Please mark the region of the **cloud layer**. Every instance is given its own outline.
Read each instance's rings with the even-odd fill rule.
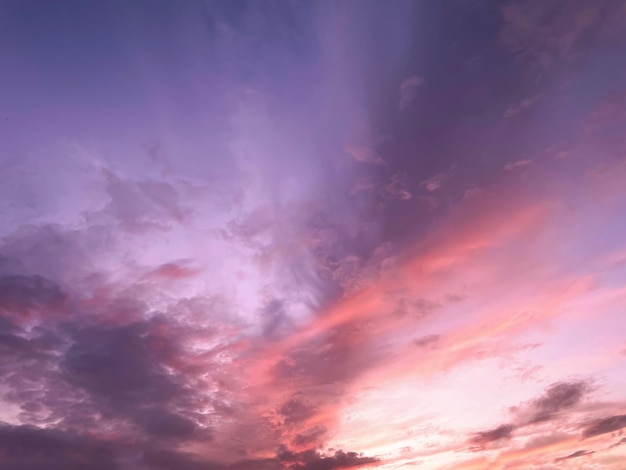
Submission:
[[[329,470],[349,468],[619,468],[626,457],[625,329],[619,315],[626,304],[624,246],[626,94],[623,87],[626,10],[624,1],[466,2],[291,1],[95,2],[62,2],[4,2],[0,19],[0,58],[9,71],[0,93],[0,468],[11,470],[67,469],[208,470]]]

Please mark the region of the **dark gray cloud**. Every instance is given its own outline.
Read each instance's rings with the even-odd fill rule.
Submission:
[[[555,462],[558,462],[571,459],[585,456],[590,455],[595,453],[595,451],[583,450],[579,450],[569,455],[555,459]]]
[[[513,423],[501,425],[494,429],[476,433],[469,438],[469,443],[473,446],[473,450],[482,450],[491,443],[513,437],[513,432],[517,429],[558,418],[558,414],[577,405],[591,389],[591,382],[583,380],[558,382],[550,385],[541,396],[512,409],[516,419]]]
[[[187,356],[182,348],[185,333],[175,321],[156,316],[142,320],[129,319],[123,324],[102,324],[103,318],[70,314],[66,309],[54,318],[41,313],[42,305],[70,298],[57,285],[42,278],[15,275],[2,277],[3,299],[9,299],[0,313],[0,383],[5,391],[3,399],[19,407],[18,419],[25,424],[37,425],[55,422],[55,430],[77,434],[86,429],[98,429],[104,425],[115,433],[134,435],[133,439],[158,441],[181,440],[212,440],[209,427],[200,427],[197,412],[199,405],[190,387],[194,373],[183,374],[165,366],[176,359],[184,361]],[[13,315],[26,307],[35,308],[39,314],[24,325],[16,322],[22,318]],[[120,305],[114,300],[98,307],[112,313]]]
[[[94,224],[82,229],[67,228],[56,224],[18,226],[11,234],[4,237],[0,246],[0,257],[5,260],[0,266],[3,273],[9,276],[33,276],[57,283],[63,288],[67,283],[71,283],[76,287],[77,280],[83,280],[86,276],[102,272],[102,266],[94,266],[94,262],[103,253],[114,256],[120,235],[109,226]],[[31,288],[41,289],[35,285]]]
[[[369,463],[377,462],[377,459],[364,457],[353,452],[337,451],[334,455],[326,456],[314,451],[291,453],[284,448],[280,450],[275,458],[243,460],[228,464],[211,461],[194,454],[177,451],[157,446],[154,442],[133,443],[109,436],[99,436],[99,432],[81,433],[57,429],[44,429],[25,425],[19,426],[0,423],[0,452],[2,452],[2,468],[9,470],[45,470],[53,468],[72,470],[123,470],[128,469],[153,470],[328,470],[355,467]]]
[[[293,445],[299,448],[302,448],[310,446],[320,441],[323,436],[327,431],[326,427],[319,425],[312,428],[308,429],[304,432],[296,435],[292,441]]]
[[[195,456],[181,452],[158,450],[151,447],[142,452],[135,462],[139,465],[145,465],[148,469],[163,470],[331,470],[343,468],[353,468],[372,463],[378,463],[378,459],[364,456],[354,452],[347,452],[340,450],[330,455],[325,455],[313,450],[295,453],[288,450],[285,446],[281,446],[275,458],[247,460],[241,460],[231,464],[223,464],[199,459]]]
[[[491,443],[511,438],[516,426],[509,424],[503,424],[491,430],[476,433],[470,438],[469,443],[474,446],[474,450],[481,450]]]
[[[4,359],[9,357],[13,360],[18,357],[35,359],[46,351],[51,349],[52,344],[46,344],[46,337],[49,342],[52,338],[44,334],[29,338],[25,337],[23,329],[14,323],[13,319],[4,316],[0,316],[0,349],[3,353]]]
[[[550,420],[553,416],[561,411],[571,408],[578,404],[591,389],[591,385],[588,381],[578,380],[580,381],[562,382],[551,384],[542,396],[529,402],[527,406],[527,411],[531,414],[529,422],[534,423]]]
[[[272,339],[278,337],[286,332],[292,326],[283,301],[277,299],[273,299],[262,309],[263,325],[263,334],[267,337]]]
[[[72,331],[73,342],[60,365],[67,380],[94,394],[106,397],[107,402],[116,406],[135,405],[141,401],[145,403],[170,400],[176,395],[177,385],[166,373],[159,359],[164,359],[174,351],[167,351],[173,345],[165,343],[165,350],[150,350],[150,343],[156,340],[153,329],[159,321],[145,321],[119,326],[90,326]],[[149,394],[142,397],[143,391]]]
[[[86,435],[75,434],[53,429],[40,429],[29,426],[12,426],[5,424],[0,424],[0,452],[2,456],[2,468],[9,470],[43,470],[53,468],[76,470],[88,468],[95,470],[114,470],[122,468],[117,460],[114,446],[103,441],[99,442]]]
[[[311,417],[315,414],[316,408],[303,402],[302,399],[294,398],[284,403],[279,409],[279,414],[283,416],[286,424],[292,424],[301,422]]]
[[[20,419],[35,424],[61,420],[50,429],[41,429],[31,425],[15,426],[3,425],[0,430],[6,469],[37,470],[57,465],[63,468],[124,469],[128,468],[168,470],[321,469],[347,468],[376,460],[340,451],[331,457],[310,452],[272,459],[242,461],[226,464],[205,460],[197,455],[178,452],[174,443],[197,441],[209,446],[212,439],[210,428],[201,428],[198,424],[203,418],[195,413],[200,406],[190,388],[194,374],[183,376],[164,367],[174,359],[185,361],[186,354],[179,344],[185,332],[178,332],[175,324],[157,316],[149,320],[135,321],[120,325],[87,324],[80,318],[74,323],[57,324],[53,330],[40,329],[39,335],[24,339],[25,332],[6,318],[0,318],[2,329],[0,344],[5,352],[1,361],[11,363],[1,382],[11,390],[3,398],[21,406]],[[296,425],[316,412],[313,406],[306,404],[303,397],[295,397],[282,405],[279,410],[288,425]],[[316,444],[325,432],[324,428],[315,428],[296,436],[293,444],[300,447]],[[107,427],[114,437],[98,438],[98,430]],[[86,434],[86,429],[93,429],[95,433]]]
[[[587,438],[620,430],[626,426],[626,415],[616,415],[597,420],[583,429],[582,434],[583,438]]]
[[[441,335],[428,335],[419,338],[415,340],[415,344],[420,347],[428,347],[436,345],[440,340],[441,339]]]
[[[199,457],[189,453],[173,451],[172,450],[149,446],[140,450],[134,460],[133,465],[142,469],[167,470],[224,470],[228,467],[222,464],[210,461],[200,459]]]
[[[8,391],[3,398],[19,407],[18,419],[31,425],[11,428],[11,432],[22,436],[26,430],[46,443],[49,435],[34,426],[53,422],[51,450],[40,459],[33,457],[26,460],[14,453],[10,457],[10,468],[39,469],[45,461],[58,461],[67,468],[89,467],[88,461],[103,449],[107,455],[102,468],[175,469],[229,469],[338,468],[372,461],[350,453],[339,452],[332,457],[304,454],[288,464],[279,459],[241,461],[228,465],[204,460],[197,455],[181,453],[175,450],[177,443],[197,441],[209,446],[213,439],[210,422],[215,416],[243,419],[234,394],[226,392],[228,377],[206,356],[199,365],[185,344],[189,336],[212,336],[213,330],[190,325],[148,310],[142,299],[126,299],[123,286],[109,286],[108,295],[78,308],[74,298],[54,283],[41,278],[15,275],[2,278],[10,312],[0,312],[1,382]],[[61,299],[80,313],[68,313],[60,319],[39,315],[36,326],[25,328],[8,314],[24,306],[40,308],[50,300]],[[278,411],[287,426],[297,426],[315,413],[320,397],[298,394],[280,406]],[[329,375],[341,378],[341,370],[309,369],[320,366],[303,351],[294,356],[298,362],[293,377],[324,382]],[[208,403],[197,390],[198,382],[205,388],[208,383],[197,378],[210,370],[223,391],[209,398],[213,411],[211,415],[197,413]],[[322,426],[297,433],[291,444],[299,448],[316,446],[327,432]],[[349,361],[353,353],[342,346],[342,339],[349,331],[337,331],[336,348],[330,351],[338,361]],[[84,429],[106,429],[116,437],[102,445],[96,437],[83,437]],[[167,265],[167,274],[162,266],[150,272],[167,281],[173,266]],[[212,308],[210,303],[195,304],[191,301],[180,305],[180,312],[187,312],[186,304],[195,305],[192,310]],[[80,458],[68,451],[73,444],[86,449]],[[134,449],[127,449],[124,441],[135,442]],[[220,405],[226,399],[229,405]]]
[[[196,412],[199,406],[189,386],[194,374],[184,375],[166,366],[176,358],[184,361],[185,353],[181,345],[182,338],[173,322],[157,317],[152,319],[118,326],[91,326],[74,328],[70,335],[73,341],[59,364],[62,376],[69,384],[88,393],[91,403],[100,414],[111,419],[125,419],[136,425],[145,436],[155,439],[199,439],[208,442],[211,438],[209,430],[198,426],[203,417]]]
[[[199,437],[199,431],[196,422],[179,414],[154,406],[152,407],[143,407],[132,413],[136,422],[148,436],[155,438],[165,438],[187,440]],[[202,437],[204,441],[209,441],[212,436],[206,431]]]
[[[278,460],[291,470],[332,470],[342,468],[351,468],[378,462],[378,458],[366,457],[354,452],[337,451],[334,455],[329,456],[325,456],[313,450],[296,453],[288,451],[285,447],[277,455]]]
[[[66,298],[60,287],[54,282],[41,276],[5,275],[0,278],[0,310],[9,313],[26,315],[36,309],[53,309],[61,307]]]
[[[129,469],[154,470],[280,470],[284,468],[278,459],[271,459],[240,461],[229,465],[202,459],[196,455],[160,448],[152,443],[132,443],[106,437],[98,437],[98,433],[78,433],[56,429],[42,429],[31,426],[15,426],[0,424],[0,450],[3,456],[2,468],[9,470],[42,470],[54,468],[73,470],[85,469],[102,470],[122,470]]]

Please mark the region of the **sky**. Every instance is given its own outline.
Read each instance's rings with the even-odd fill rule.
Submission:
[[[82,470],[623,469],[626,454],[626,120],[626,0],[106,0],[3,0],[0,4],[0,467],[4,470]]]

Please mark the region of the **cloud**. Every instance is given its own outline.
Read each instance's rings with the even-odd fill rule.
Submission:
[[[406,181],[406,175],[398,173],[391,176],[389,181],[384,187],[384,194],[387,198],[394,199],[398,199],[404,201],[411,199],[413,195],[410,191]]]
[[[520,160],[513,162],[509,163],[505,166],[505,170],[513,170],[517,168],[520,168],[528,166],[532,164],[532,160],[524,159],[526,160]]]
[[[626,437],[624,437],[610,446],[609,449],[620,446],[626,444]]]
[[[564,2],[560,0],[550,0],[539,3],[526,0],[508,3],[502,7],[503,26],[500,32],[500,41],[514,56],[517,61],[525,67],[531,78],[541,77],[554,67],[588,54],[590,49],[589,45],[610,39],[615,40],[623,35],[618,25],[624,26],[626,19],[620,2],[599,2],[592,5],[584,1]]]
[[[14,426],[0,423],[0,452],[2,452],[2,468],[9,470],[43,470],[51,468],[61,468],[69,470],[91,469],[96,470],[121,470],[129,468],[140,470],[283,470],[287,468],[278,458],[245,460],[240,460],[231,464],[225,464],[205,459],[191,453],[166,449],[150,443],[140,443],[124,442],[115,436],[90,433],[79,433],[55,429],[42,429],[31,426]]]
[[[377,458],[363,456],[357,453],[353,452],[336,451],[334,455],[325,456],[313,450],[297,453],[291,452],[283,448],[278,455],[278,459],[282,462],[291,470],[331,470],[343,468],[355,468],[365,465],[380,462]]]
[[[443,187],[443,184],[447,177],[445,174],[439,174],[435,175],[428,179],[420,182],[420,186],[430,192],[433,192]]]
[[[285,381],[317,385],[331,384],[335,387],[341,387],[349,383],[376,363],[376,351],[366,352],[362,346],[368,339],[367,332],[362,330],[358,322],[348,322],[340,326],[331,329],[282,353],[272,370],[274,378],[280,383]],[[299,411],[310,407],[297,401],[288,401],[286,410]],[[333,399],[332,396],[325,399]]]
[[[464,192],[463,199],[468,199],[479,196],[484,190],[484,189],[477,187],[474,186],[469,188]]]
[[[123,230],[132,233],[140,233],[147,230],[169,230],[172,224],[183,222],[189,213],[188,209],[184,208],[181,203],[178,189],[172,184],[160,181],[150,180],[138,180],[124,179],[110,170],[104,170],[104,188],[109,198],[109,202],[100,211],[96,211],[89,216],[94,222],[114,224]]]
[[[219,406],[220,395],[207,395],[201,392],[219,382],[224,393],[228,389],[225,382],[230,374],[211,362],[211,355],[198,356],[188,349],[189,341],[203,332],[196,327],[192,331],[183,323],[157,315],[140,319],[129,319],[124,323],[103,324],[79,317],[50,331],[40,328],[26,337],[24,329],[3,318],[0,338],[6,382],[12,391],[4,399],[17,404],[23,409],[18,419],[36,424],[56,422],[52,436],[77,436],[85,429],[108,429],[114,440],[94,441],[94,449],[105,448],[108,457],[102,460],[109,468],[168,469],[242,469],[253,468],[282,469],[344,468],[375,461],[355,454],[339,452],[331,456],[307,453],[295,454],[295,460],[288,463],[274,459],[240,461],[228,464],[218,463],[199,453],[182,453],[175,450],[179,442],[206,444],[215,438],[211,423],[237,418],[237,426],[262,428],[256,415],[247,416],[245,409],[237,406],[237,391],[220,394],[231,403],[227,409]],[[316,415],[319,406],[328,400],[318,394],[300,393],[277,407],[286,427],[294,431],[281,434],[296,448],[306,448],[321,442],[327,429],[319,424],[308,429],[304,423]],[[73,454],[66,457],[63,437],[59,449],[44,455],[47,463],[59,461],[68,468],[85,466],[85,461]],[[302,373],[299,366],[293,372],[297,380],[304,378],[323,381],[336,373],[325,368],[310,370],[313,364],[321,365],[315,356]],[[265,439],[259,436],[245,442],[245,447],[250,448]],[[46,438],[47,434],[34,427],[27,427],[34,435]],[[310,352],[292,357],[303,365]],[[28,464],[37,469],[39,462],[34,456]],[[198,413],[211,402],[211,413]],[[339,368],[346,361],[338,349]],[[209,382],[201,377],[208,371],[212,374]],[[11,454],[10,463],[17,465],[18,459]],[[122,445],[122,441],[135,443],[132,448]],[[337,368],[337,379],[346,380]],[[89,449],[93,438],[85,438]],[[276,446],[280,442],[274,437],[270,439]]]
[[[534,105],[538,98],[538,96],[523,100],[518,104],[509,106],[503,115],[503,118],[506,119],[511,117],[517,114],[523,110],[529,108]]]
[[[298,448],[307,447],[321,440],[321,438],[327,431],[326,427],[319,425],[317,425],[294,437],[292,444]]]
[[[113,326],[92,325],[71,327],[70,333],[72,342],[59,363],[62,378],[69,384],[87,393],[89,398],[88,404],[103,416],[114,421],[125,420],[130,425],[137,428],[139,434],[152,439],[186,439],[208,441],[212,439],[207,420],[208,416],[200,414],[202,395],[192,392],[191,387],[197,377],[193,370],[186,370],[185,361],[192,358],[183,345],[186,330],[160,316],[149,319]],[[211,362],[207,360],[206,367],[211,368]]]
[[[439,341],[441,337],[441,335],[428,335],[419,338],[415,340],[415,344],[420,347],[428,347],[436,345]]]
[[[487,445],[501,440],[510,439],[515,429],[515,426],[511,424],[503,424],[491,430],[476,433],[470,438],[469,443],[473,445],[476,448],[473,450],[483,450]]]
[[[469,443],[473,446],[472,450],[484,450],[490,443],[512,438],[514,430],[522,430],[527,427],[557,419],[560,412],[573,408],[580,403],[583,398],[591,389],[591,385],[589,381],[580,380],[568,382],[558,382],[550,385],[542,395],[511,409],[515,418],[513,423],[501,425],[491,430],[476,433],[469,439]],[[545,438],[541,439],[542,446],[545,442]]]
[[[284,417],[286,424],[290,424],[302,422],[311,417],[315,414],[315,408],[304,403],[297,399],[291,399],[283,404],[279,409],[279,413]]]
[[[571,459],[590,455],[595,453],[595,451],[585,450],[579,450],[569,455],[555,459],[555,462],[558,462]]]
[[[143,448],[130,464],[141,469],[170,470],[180,469],[181,470],[225,470],[229,467],[223,464],[202,459],[192,454],[188,453],[159,448],[155,446]],[[232,468],[237,468],[234,464]]]
[[[423,78],[417,75],[413,75],[403,79],[399,87],[399,93],[400,95],[398,104],[398,108],[401,110],[407,108],[415,99],[417,95],[417,89],[425,83]]]
[[[366,193],[372,193],[379,189],[379,184],[375,183],[371,177],[367,176],[362,176],[357,179],[352,186],[350,190],[351,194],[357,194],[365,192]]]
[[[148,279],[159,280],[169,280],[173,281],[186,279],[197,275],[200,271],[191,267],[184,261],[172,262],[162,264],[148,273],[145,277]]]
[[[529,402],[525,407],[524,413],[530,414],[529,423],[536,423],[552,419],[554,415],[564,410],[571,408],[580,403],[582,399],[591,389],[590,382],[581,380],[579,381],[554,383],[548,387],[543,395]]]
[[[114,470],[122,468],[116,457],[115,447],[103,440],[99,441],[91,438],[87,435],[76,434],[53,429],[40,429],[30,426],[13,426],[5,424],[0,424],[0,452],[2,456],[2,467],[8,470],[42,470],[53,467],[71,470],[77,470],[87,468],[98,470]]]
[[[243,1],[241,9],[212,5],[202,12],[182,6],[180,20],[171,26],[189,31],[189,49],[176,39],[158,36],[178,66],[164,58],[165,70],[177,70],[171,83],[162,87],[162,73],[144,73],[153,61],[147,56],[133,58],[144,95],[131,93],[128,102],[139,114],[122,125],[115,110],[111,122],[101,118],[96,103],[92,116],[67,128],[109,129],[112,137],[75,163],[90,183],[78,189],[76,200],[60,201],[59,212],[42,221],[29,217],[14,217],[28,224],[3,224],[0,256],[0,366],[7,420],[74,436],[90,429],[105,435],[92,438],[110,443],[111,468],[163,469],[286,468],[271,455],[281,443],[305,450],[327,442],[327,426],[350,382],[366,368],[371,356],[360,354],[359,324],[339,325],[325,337],[283,352],[275,367],[258,376],[253,369],[278,342],[319,315],[320,306],[332,303],[350,288],[373,282],[389,263],[390,249],[376,251],[378,236],[364,235],[363,223],[370,220],[370,203],[359,216],[344,195],[362,169],[375,172],[385,165],[360,94],[370,88],[359,81],[374,62],[358,52],[374,31],[361,32],[361,22],[374,17],[387,51],[401,47],[405,40],[392,38],[386,31],[400,32],[405,4],[383,10],[392,16],[381,22],[375,2],[357,10],[343,6],[290,6],[266,9]],[[309,454],[297,461],[309,468],[340,468],[372,461],[358,455],[340,451],[333,455]],[[393,177],[378,190],[387,200],[409,198],[404,180]],[[338,163],[335,155],[343,150],[368,167]],[[149,164],[136,151],[146,140],[159,143],[148,149]],[[353,256],[361,260],[353,273],[340,270]],[[46,173],[42,160],[31,162],[33,171]],[[179,14],[157,9],[166,23]],[[78,133],[68,137],[79,142],[92,139]],[[43,198],[55,201],[53,191],[42,191]],[[270,68],[251,48],[275,64]],[[60,36],[73,32],[73,19]],[[343,149],[344,142],[367,143]],[[103,20],[102,29],[118,27]],[[210,101],[201,97],[210,87]],[[330,241],[316,236],[332,233]]]
[[[583,429],[582,434],[583,438],[587,438],[596,436],[616,431],[618,431],[626,426],[626,415],[616,415],[600,419],[588,425]]]
[[[113,432],[141,441],[197,440],[210,441],[212,436],[201,415],[196,412],[199,408],[198,396],[190,392],[189,386],[194,380],[194,374],[187,371],[183,375],[177,362],[190,359],[182,346],[184,336],[175,323],[158,317],[140,320],[129,318],[122,324],[102,324],[81,316],[68,317],[61,324],[46,316],[35,318],[37,324],[24,327],[12,322],[9,318],[0,316],[0,348],[3,352],[0,368],[4,373],[5,401],[21,408],[15,419],[23,423],[37,426],[48,423],[56,423],[54,428],[72,433],[81,433],[84,429],[105,426]]]
[[[359,291],[375,283],[387,272],[393,269],[396,261],[391,244],[382,244],[374,249],[368,257],[353,255],[346,256],[333,263],[332,270],[332,279],[343,289],[344,295],[349,295]]]
[[[573,337],[572,321],[583,324],[589,338],[618,338],[619,332],[604,310],[620,311],[621,304],[595,301],[621,282],[618,271],[595,272],[600,250],[623,241],[614,212],[571,195],[586,168],[602,166],[602,150],[573,152],[567,162],[533,159],[533,179],[511,170],[529,166],[524,154],[576,133],[568,127],[584,120],[575,90],[587,90],[584,109],[603,88],[593,80],[622,76],[579,66],[571,80],[548,96],[533,82],[519,90],[513,60],[496,52],[501,45],[546,69],[570,56],[605,20],[574,5],[579,15],[525,1],[508,2],[503,11],[492,2],[389,2],[364,0],[351,2],[160,2],[146,15],[141,2],[119,2],[104,11],[97,3],[64,13],[61,28],[53,11],[34,17],[18,4],[5,7],[12,28],[0,28],[7,45],[13,108],[0,152],[16,162],[0,163],[0,209],[0,418],[10,450],[0,449],[3,468],[98,468],[145,470],[321,470],[390,464],[398,456],[443,469],[469,445],[485,451],[479,469],[499,459],[525,459],[531,442],[547,452],[534,463],[546,466],[577,448],[557,431],[599,433],[618,428],[621,416],[614,405],[602,409],[608,418],[592,423],[585,414],[591,382],[570,380],[553,384],[536,398],[536,385],[511,374],[520,364],[542,369],[542,375],[607,371],[608,389],[620,381],[597,350]],[[605,105],[582,133],[594,139],[624,116],[618,105]],[[549,113],[526,113],[516,126],[499,115],[511,95],[518,98],[508,115],[535,105],[527,96],[541,96]],[[68,135],[74,155],[70,165],[57,143]],[[611,166],[588,178],[603,187]],[[497,413],[511,402],[522,404],[505,419]],[[460,443],[458,430],[480,430]],[[405,74],[423,68],[428,81]],[[114,74],[132,68],[124,81]]]
[[[385,165],[386,163],[384,160],[376,155],[376,149],[370,146],[359,145],[350,145],[345,147],[345,152],[349,155],[356,161],[360,163],[363,163],[379,165]]]
[[[0,277],[0,309],[12,314],[21,316],[36,312],[43,314],[47,311],[59,309],[65,301],[66,297],[59,286],[55,283],[41,276],[6,275]]]

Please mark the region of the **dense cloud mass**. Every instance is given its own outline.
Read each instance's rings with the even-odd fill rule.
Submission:
[[[480,448],[492,442],[497,441],[504,439],[510,438],[515,428],[513,425],[507,424],[503,424],[494,429],[486,431],[478,432],[471,438],[470,442]]]
[[[626,0],[396,0],[301,0],[84,1],[5,0],[0,7],[0,58],[4,72],[0,95],[0,468],[10,470],[261,470],[558,468],[619,468],[626,459],[623,433],[626,426],[624,296],[626,177]]]
[[[531,423],[539,422],[552,419],[556,413],[572,407],[578,404],[589,389],[590,385],[584,381],[567,382],[555,383],[548,387],[544,394],[538,398],[531,401],[528,407],[531,413],[530,420]]]
[[[626,415],[617,415],[600,419],[596,422],[587,427],[583,431],[583,437],[592,437],[598,435],[612,432],[621,430],[622,428],[626,427]]]

